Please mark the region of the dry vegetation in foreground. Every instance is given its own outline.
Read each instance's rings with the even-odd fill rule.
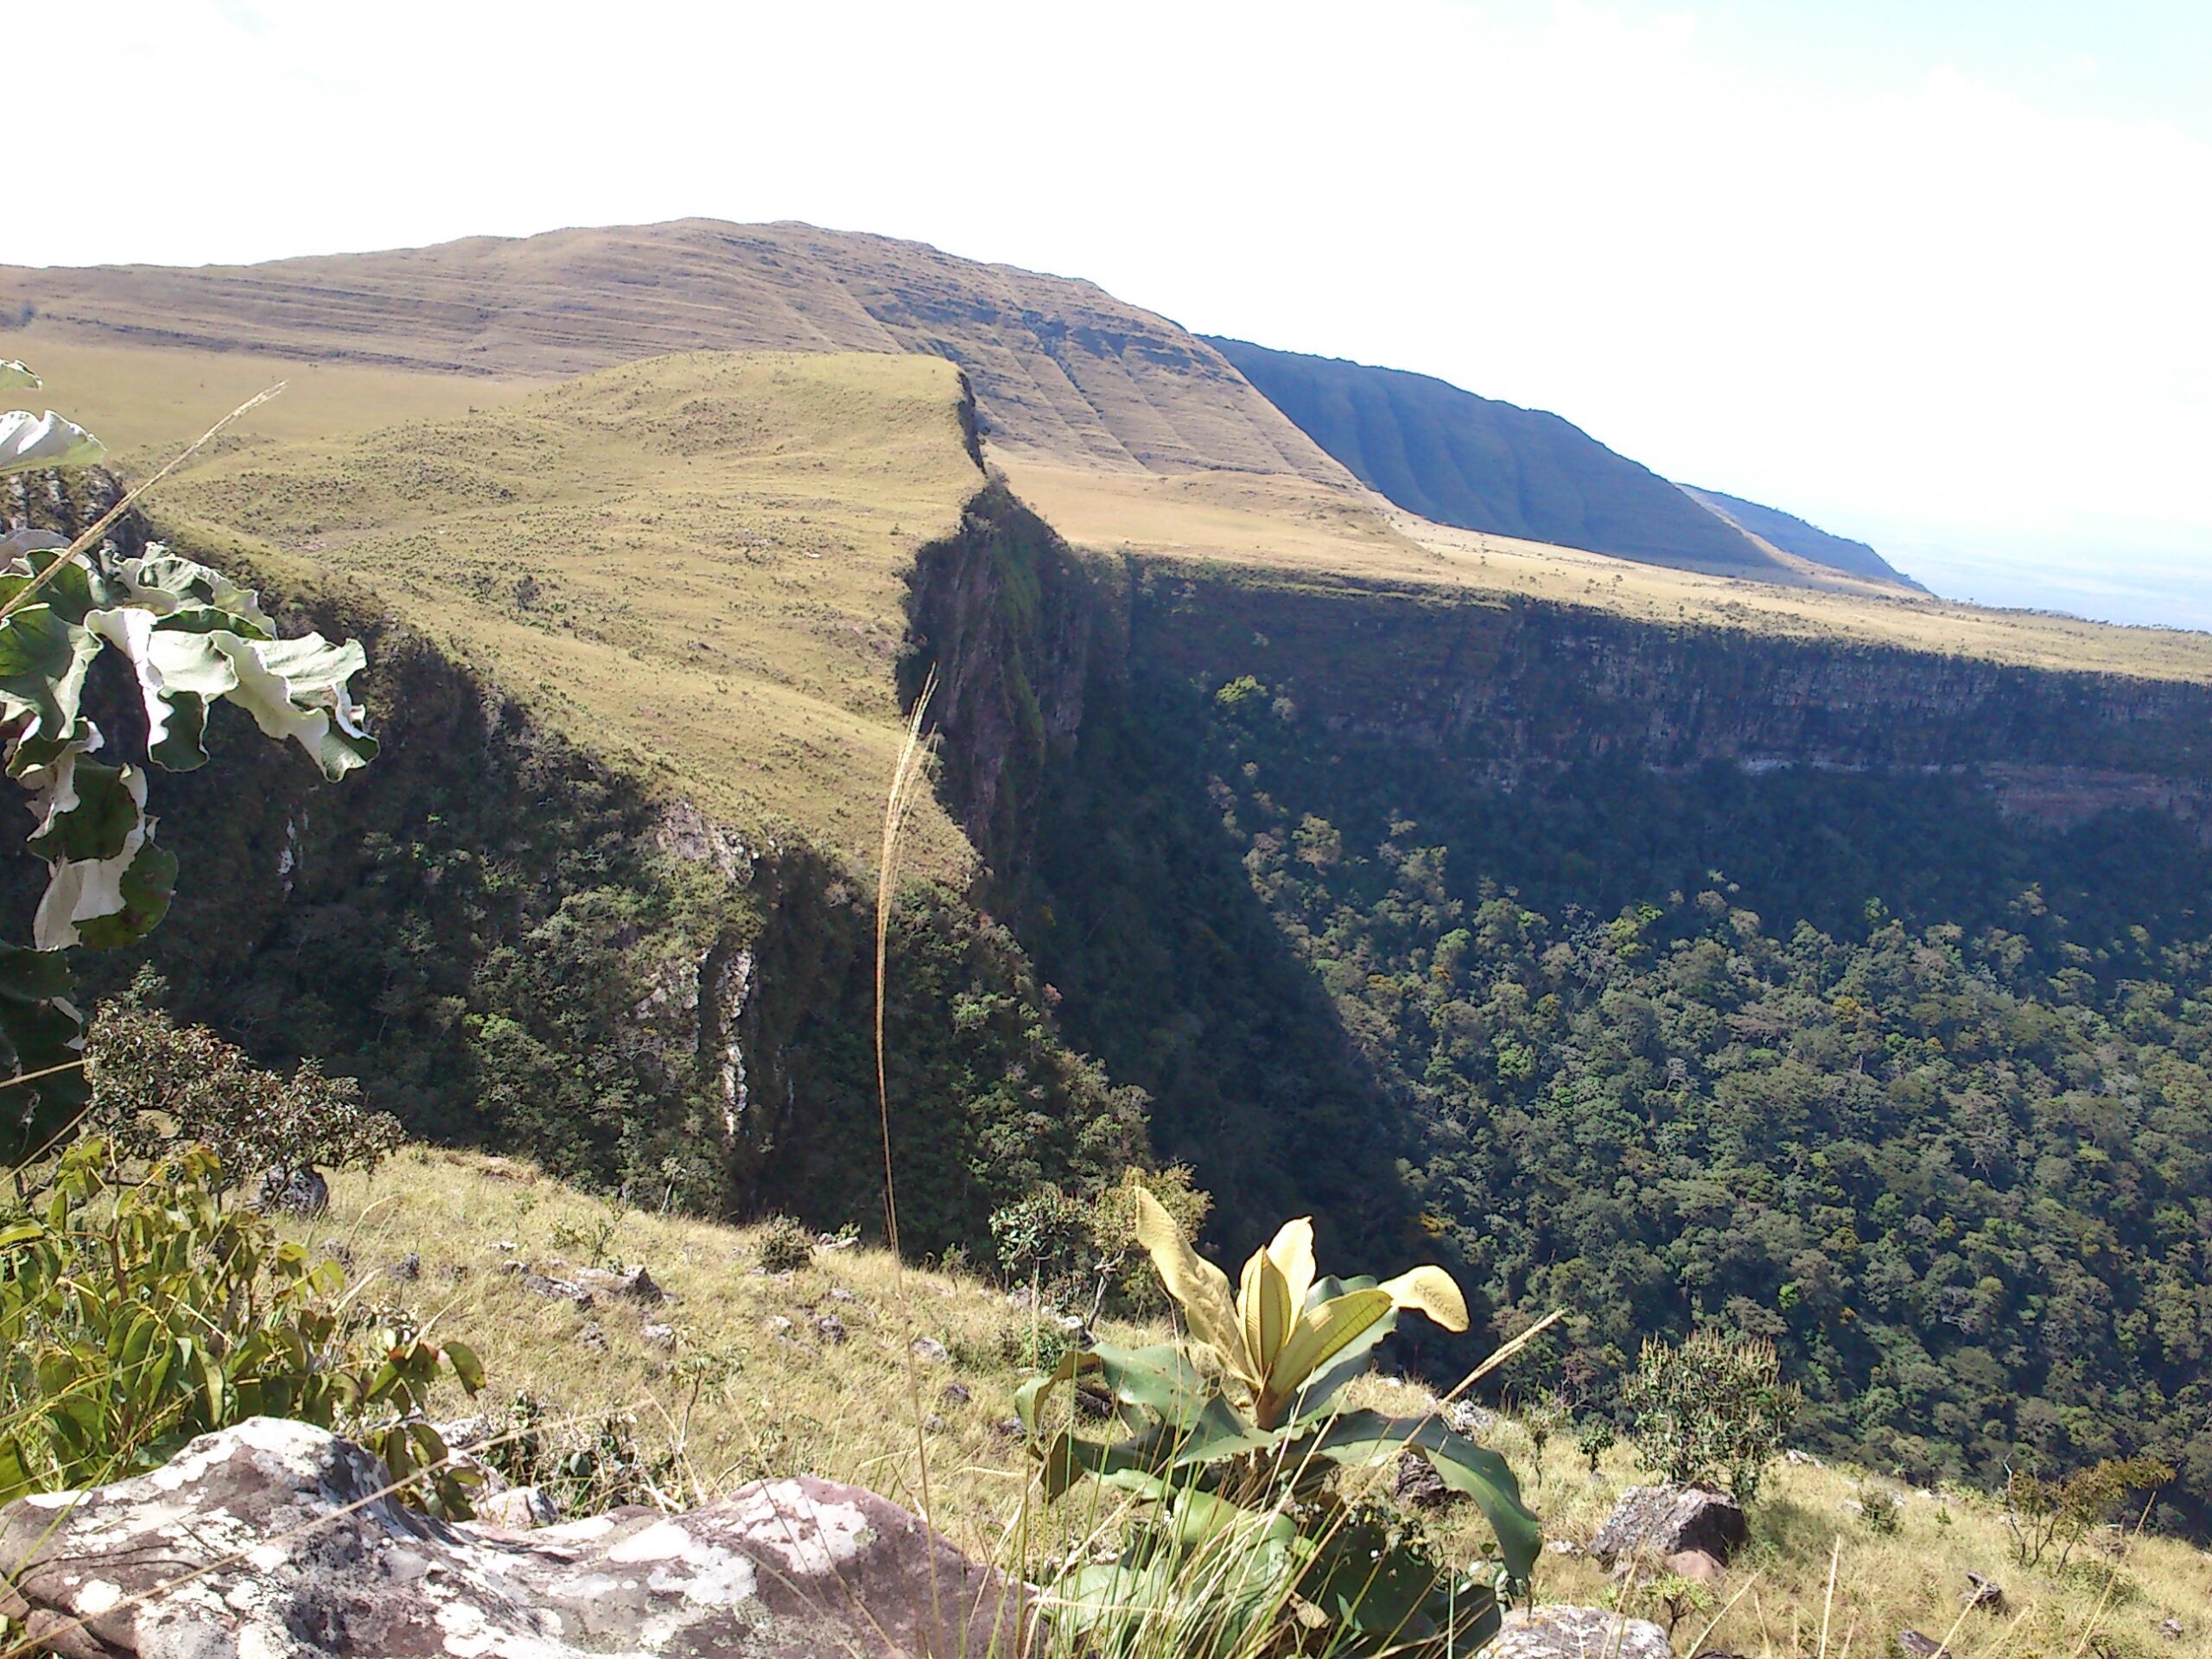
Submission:
[[[1000,1430],[1041,1321],[998,1287],[968,1272],[904,1269],[875,1247],[816,1250],[810,1264],[780,1274],[759,1271],[766,1230],[613,1209],[515,1160],[410,1147],[372,1174],[336,1178],[332,1210],[307,1235],[346,1253],[372,1299],[403,1303],[477,1346],[491,1382],[473,1408],[454,1393],[451,1410],[495,1408],[521,1389],[585,1437],[609,1413],[632,1416],[641,1451],[682,1447],[675,1487],[689,1500],[758,1478],[804,1471],[863,1484],[920,1509],[924,1448],[933,1518],[963,1548],[1001,1560],[1040,1558],[1099,1519],[1081,1490],[1015,1542],[1030,1471],[1018,1438]],[[1643,1479],[1629,1449],[1609,1451],[1593,1478],[1567,1433],[1551,1436],[1540,1459],[1527,1429],[1509,1413],[1482,1437],[1512,1461],[1550,1539],[1536,1585],[1539,1600],[1612,1605],[1674,1624],[1677,1653],[1701,1645],[1761,1659],[1888,1655],[1900,1629],[1946,1637],[1957,1659],[2137,1659],[2201,1650],[2212,1627],[2212,1556],[2177,1540],[2107,1534],[2077,1548],[2068,1568],[2017,1567],[1998,1504],[1978,1493],[1920,1494],[1851,1469],[1789,1463],[1774,1471],[1751,1513],[1752,1542],[1714,1592],[1663,1583],[1619,1592],[1590,1559],[1557,1546],[1586,1541],[1623,1488]],[[591,1265],[591,1256],[645,1268],[676,1300],[645,1310],[604,1298],[588,1310],[524,1289],[508,1263]],[[1416,1383],[1374,1376],[1355,1385],[1350,1403],[1418,1413],[1433,1399]],[[1968,1569],[2003,1583],[2008,1607],[1961,1616]],[[1896,1530],[1876,1531],[1858,1507],[1870,1483],[1904,1498]],[[1461,1557],[1480,1546],[1476,1524],[1449,1516],[1431,1532]],[[924,1338],[945,1351],[918,1364],[918,1402],[909,1395],[908,1345]],[[1102,1333],[1121,1342],[1157,1340],[1161,1332],[1108,1323]],[[417,1253],[420,1277],[404,1281],[391,1268]],[[672,1326],[673,1350],[652,1340],[646,1324]],[[1541,1388],[1544,1378],[1509,1376],[1509,1387]],[[817,1324],[828,1316],[844,1329],[838,1342]],[[2181,1621],[2179,1641],[2159,1633],[2165,1618]]]

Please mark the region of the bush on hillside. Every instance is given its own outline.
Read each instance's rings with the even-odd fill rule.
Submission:
[[[763,1226],[757,1250],[760,1267],[767,1273],[777,1274],[796,1271],[812,1264],[817,1239],[801,1224],[788,1216],[772,1216]]]
[[[404,1135],[396,1117],[367,1109],[354,1079],[326,1077],[314,1061],[302,1061],[288,1077],[257,1066],[240,1050],[200,1026],[181,1026],[135,995],[102,1007],[86,1034],[86,1068],[92,1089],[92,1124],[125,1157],[155,1160],[190,1145],[203,1145],[216,1155],[212,1168],[230,1186],[272,1172],[286,1176],[310,1168],[372,1168],[398,1147]]]
[[[1188,1236],[1198,1234],[1211,1207],[1211,1197],[1195,1186],[1190,1167],[1179,1165],[1160,1171],[1124,1170],[1121,1179],[1087,1199],[1072,1196],[1049,1182],[992,1214],[989,1222],[997,1262],[1009,1284],[1033,1288],[1048,1304],[1088,1316],[1098,1309],[1129,1318],[1164,1312],[1167,1304],[1136,1234],[1136,1192],[1149,1192]]]
[[[195,1146],[134,1181],[123,1179],[110,1143],[92,1136],[68,1148],[38,1199],[0,1207],[0,1499],[99,1484],[159,1465],[189,1440],[260,1414],[292,1418],[343,1433],[382,1456],[406,1500],[451,1517],[468,1515],[468,1478],[444,1465],[448,1449],[424,1416],[434,1384],[448,1371],[470,1393],[484,1381],[480,1361],[463,1343],[429,1341],[404,1313],[366,1306],[348,1296],[340,1266],[280,1236],[264,1217],[220,1201],[230,1182],[213,1153]]]
[[[2065,1569],[2072,1549],[2096,1528],[2114,1519],[2131,1496],[2152,1491],[2174,1478],[2174,1469],[2153,1458],[2137,1456],[2120,1459],[2105,1459],[2063,1478],[2047,1479],[2023,1468],[2012,1471],[2004,1491],[2005,1520],[2013,1540],[2016,1560],[2023,1566],[2037,1566],[2054,1545],[2058,1548],[2056,1567]]]
[[[1783,1438],[1798,1404],[1798,1390],[1781,1381],[1778,1355],[1771,1341],[1700,1330],[1677,1345],[1653,1339],[1644,1343],[1637,1370],[1624,1383],[1623,1402],[1630,1416],[1630,1434],[1644,1463],[1671,1484],[1722,1486],[1746,1504],[1755,1497],[1765,1470],[1782,1455]]]

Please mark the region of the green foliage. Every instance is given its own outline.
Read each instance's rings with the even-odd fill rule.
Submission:
[[[1198,1628],[1182,1631],[1183,1652],[1248,1652],[1268,1630],[1325,1632],[1330,1652],[1446,1654],[1481,1645],[1497,1631],[1503,1599],[1533,1572],[1541,1537],[1505,1461],[1429,1417],[1394,1419],[1334,1404],[1342,1386],[1365,1370],[1402,1306],[1465,1322],[1456,1288],[1433,1267],[1391,1281],[1316,1279],[1309,1223],[1291,1222],[1248,1263],[1234,1296],[1222,1271],[1198,1256],[1160,1203],[1139,1192],[1137,1231],[1195,1339],[1221,1363],[1218,1373],[1200,1369],[1184,1343],[1129,1351],[1103,1343],[1066,1354],[1051,1372],[1020,1388],[1014,1403],[1052,1498],[1086,1478],[1137,1495],[1147,1507],[1115,1562],[1073,1568],[1056,1588],[1068,1624],[1101,1652],[1128,1651],[1151,1620],[1196,1611]],[[1345,1503],[1334,1488],[1335,1470],[1383,1463],[1410,1449],[1428,1459],[1449,1487],[1472,1497],[1497,1535],[1501,1560],[1456,1574],[1413,1535],[1373,1510]],[[1052,1401],[1062,1388],[1100,1390],[1114,1402],[1125,1438],[1096,1441],[1055,1421]],[[1192,1598],[1192,1584],[1211,1585],[1210,1596]]]
[[[1164,1312],[1166,1305],[1137,1234],[1137,1193],[1141,1190],[1163,1206],[1186,1236],[1194,1236],[1203,1225],[1211,1199],[1195,1186],[1187,1165],[1154,1170],[1132,1168],[1089,1199],[1076,1198],[1049,1185],[993,1213],[990,1226],[1001,1270],[1010,1284],[1034,1287],[1048,1303],[1089,1317],[1097,1308],[1120,1317],[1141,1317]]]
[[[493,1419],[482,1459],[513,1485],[537,1485],[567,1516],[594,1516],[624,1505],[674,1508],[671,1494],[683,1490],[681,1459],[673,1447],[650,1454],[639,1448],[633,1422],[626,1414],[610,1413],[581,1424],[549,1425],[544,1402],[526,1390],[516,1393],[503,1413]]]
[[[0,730],[7,740],[6,772],[29,792],[37,824],[24,846],[48,866],[48,884],[33,920],[33,947],[0,946],[0,1058],[25,1079],[0,1122],[0,1160],[13,1161],[42,1150],[87,1102],[86,1082],[73,1064],[82,1038],[62,952],[76,944],[110,948],[142,940],[168,910],[178,862],[153,840],[145,767],[186,772],[204,766],[209,708],[227,699],[245,709],[265,736],[296,741],[331,781],[365,764],[377,753],[347,683],[366,664],[359,642],[333,645],[315,633],[283,640],[254,593],[155,543],[131,558],[38,528],[0,534]],[[105,454],[97,440],[55,415],[0,414],[0,474],[92,465]],[[84,707],[94,666],[111,652],[125,664],[137,693],[141,761],[90,759],[115,748]],[[39,384],[21,365],[9,364],[5,387]]]
[[[104,1005],[86,1032],[86,1071],[93,1096],[89,1123],[125,1158],[151,1160],[197,1143],[212,1150],[223,1178],[234,1184],[272,1172],[286,1175],[309,1168],[371,1168],[396,1149],[404,1136],[395,1117],[367,1109],[353,1079],[326,1077],[314,1061],[303,1061],[286,1077],[253,1065],[243,1052],[202,1027],[177,1025],[167,1014],[134,998]]]
[[[335,1262],[317,1261],[249,1210],[221,1205],[226,1179],[212,1154],[196,1147],[127,1179],[104,1140],[89,1136],[65,1151],[44,1192],[0,1213],[0,1499],[104,1483],[160,1465],[188,1439],[262,1414],[291,1418],[343,1432],[381,1455],[408,1499],[445,1516],[467,1516],[468,1478],[443,1465],[447,1449],[424,1415],[432,1387],[448,1371],[470,1392],[483,1383],[481,1364],[464,1344],[429,1340],[404,1315],[352,1301]]]
[[[766,1273],[776,1274],[796,1271],[812,1265],[817,1239],[804,1225],[790,1217],[779,1215],[770,1217],[762,1228],[757,1249],[759,1264]]]
[[[1617,1427],[1609,1417],[1593,1416],[1584,1421],[1576,1431],[1575,1442],[1578,1454],[1586,1459],[1589,1472],[1593,1478],[1598,1474],[1602,1459],[1618,1441]]]
[[[1655,1339],[1645,1342],[1637,1369],[1624,1382],[1622,1394],[1637,1448],[1646,1464],[1672,1484],[1700,1483],[1723,1487],[1745,1504],[1755,1499],[1764,1470],[1781,1457],[1784,1436],[1798,1406],[1798,1390],[1781,1382],[1779,1357],[1771,1341],[1700,1330],[1677,1344]]]
[[[1559,1370],[1592,1395],[1614,1389],[1646,1336],[1710,1326],[1770,1338],[1806,1399],[1794,1440],[1912,1480],[2001,1482],[2023,1455],[2059,1470],[2144,1447],[2179,1471],[2169,1503],[2198,1525],[2212,1514],[2212,1442],[2202,1434],[2212,1313],[2198,1246],[2212,1223],[2212,852],[2164,814],[2113,812],[2061,833],[2004,813],[1971,781],[1901,771],[1656,773],[1630,762],[1531,767],[1510,791],[1487,782],[1484,737],[1402,742],[1319,720],[1245,721],[1217,715],[1208,693],[1140,679],[1117,722],[1087,721],[1077,765],[1052,798],[1037,889],[1055,922],[1036,947],[1074,1040],[1149,1092],[1161,1153],[1190,1160],[1217,1201],[1216,1236],[1248,1249],[1268,1217],[1312,1210],[1369,1251],[1422,1228],[1493,1332],[1563,1305]],[[1173,652],[1204,617],[1160,582],[1148,651]],[[1527,700],[1565,729],[1589,711],[1589,690],[1561,677]],[[1255,627],[1281,638],[1279,607],[1230,616],[1214,658],[1231,664]],[[1473,1361],[1429,1339],[1402,1361],[1456,1375]],[[1342,856],[1316,863],[1309,819],[1337,831]],[[1326,705],[1291,680],[1301,709]]]
[[[2016,1559],[2024,1566],[2037,1566],[2055,1544],[2059,1550],[2056,1566],[2063,1571],[2074,1548],[2094,1529],[2113,1520],[2132,1496],[2150,1492],[2173,1478],[2174,1469],[2154,1458],[2140,1456],[2104,1459],[2061,1478],[2047,1479],[2023,1468],[2012,1471],[2003,1493],[2006,1524],[2013,1540]]]
[[[1856,1497],[1863,1523],[1868,1532],[1877,1536],[1893,1536],[1901,1530],[1904,1510],[1904,1500],[1888,1488],[1872,1481],[1861,1481],[1858,1486]]]

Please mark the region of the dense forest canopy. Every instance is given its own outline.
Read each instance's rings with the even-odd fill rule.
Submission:
[[[1970,781],[1923,774],[1587,766],[1500,790],[1428,749],[1331,734],[1255,678],[1139,690],[1116,732],[1087,733],[1046,864],[1045,969],[1065,988],[1075,1037],[1157,1096],[1156,1128],[1217,1192],[1231,1232],[1244,1205],[1259,1224],[1294,1160],[1256,1166],[1251,1138],[1395,1151],[1398,1186],[1354,1211],[1451,1247],[1505,1332],[1555,1305],[1572,1310],[1560,1375],[1600,1408],[1643,1335],[1708,1324],[1772,1336],[1808,1399],[1801,1438],[1923,1480],[2151,1449],[2181,1470],[2175,1499],[2201,1519],[2212,1484],[2204,1364],[2212,1319],[2212,856],[2181,824],[2159,814],[2113,814],[2062,834],[2005,818]],[[1325,993],[1327,1017],[1302,1033],[1274,985],[1301,979]],[[1167,905],[1131,903],[1148,872],[1179,865]],[[1117,835],[1081,834],[1105,798],[1123,809]]]

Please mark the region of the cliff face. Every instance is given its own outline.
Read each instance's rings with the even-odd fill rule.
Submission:
[[[1420,746],[1492,780],[1598,760],[1626,760],[1670,772],[1720,760],[1755,772],[1793,766],[1847,772],[1949,770],[1980,777],[2012,809],[2050,823],[2071,823],[2109,807],[2156,805],[2202,823],[2212,812],[2212,689],[2173,682],[2045,672],[1978,660],[1710,628],[1663,629],[1566,606],[1363,591],[1272,588],[1160,568],[1137,580],[1130,653],[1147,672],[1214,685],[1249,673],[1333,731]]]

